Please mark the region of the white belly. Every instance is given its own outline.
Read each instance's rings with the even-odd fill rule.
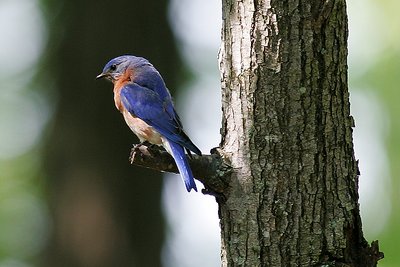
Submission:
[[[150,142],[150,143],[158,145],[162,145],[162,140],[161,136],[155,129],[139,118],[136,117],[131,115],[126,109],[122,113],[127,124],[132,131],[137,135],[141,142],[146,141]]]

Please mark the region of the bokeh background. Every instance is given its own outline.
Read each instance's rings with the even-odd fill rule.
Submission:
[[[162,174],[128,165],[130,146],[137,141],[113,105],[112,84],[93,80],[108,60],[120,54],[133,54],[146,57],[158,68],[175,98],[176,105],[187,131],[204,153],[219,144],[219,129],[221,120],[219,78],[217,56],[220,42],[221,10],[219,1],[185,0],[136,1],[132,0],[98,1],[89,0],[0,0],[0,267],[63,266],[73,267],[148,266],[182,267],[191,266],[220,266],[217,206],[212,197],[186,192],[179,176]],[[389,267],[400,266],[400,184],[397,178],[400,174],[400,89],[400,18],[398,14],[400,1],[350,0],[348,4],[350,34],[349,39],[349,74],[352,112],[356,122],[354,137],[356,156],[360,161],[360,202],[365,236],[369,242],[378,239],[386,257],[378,266]]]

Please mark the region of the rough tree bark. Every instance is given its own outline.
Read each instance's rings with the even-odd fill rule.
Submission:
[[[358,167],[354,154],[352,136],[353,119],[350,114],[347,74],[347,40],[348,32],[345,0],[307,1],[285,0],[223,0],[223,16],[222,45],[219,58],[221,71],[223,120],[221,133],[222,137],[221,146],[211,155],[201,159],[195,157],[191,162],[195,176],[200,178],[208,190],[216,194],[219,208],[222,242],[222,266],[355,266],[364,267],[375,266],[383,256],[376,241],[369,245],[363,236],[358,201]],[[160,161],[160,155],[151,157],[136,149],[131,158],[135,164],[167,171],[174,171],[171,159]]]
[[[377,260],[383,256],[374,242],[371,248],[363,237],[358,202],[358,169],[353,150],[352,135],[353,120],[350,114],[349,96],[347,82],[347,40],[348,32],[345,0],[309,1],[223,0],[223,13],[222,45],[219,57],[223,92],[222,154],[234,170],[229,177],[229,186],[224,192],[225,201],[219,201],[222,238],[222,266],[376,266]]]

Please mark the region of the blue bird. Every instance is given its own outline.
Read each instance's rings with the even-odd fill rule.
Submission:
[[[105,78],[111,81],[114,85],[114,100],[116,108],[121,112],[127,124],[130,128],[138,137],[141,142],[147,141],[156,145],[161,145],[171,154],[175,161],[188,192],[192,189],[197,190],[193,175],[189,165],[185,149],[190,156],[190,150],[201,156],[201,151],[197,148],[183,130],[183,127],[178,115],[175,110],[171,96],[160,74],[149,61],[144,58],[128,55],[123,55],[115,58],[109,61],[105,66],[101,74],[96,77],[97,79],[101,78]]]

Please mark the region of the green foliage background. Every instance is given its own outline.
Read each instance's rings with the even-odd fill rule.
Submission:
[[[400,174],[400,107],[399,102],[400,96],[400,19],[398,12],[400,5],[400,1],[389,0],[381,1],[367,0],[369,1],[347,1],[350,26],[350,45],[354,37],[356,46],[350,46],[349,51],[349,88],[351,93],[369,93],[375,96],[381,105],[387,118],[381,118],[388,121],[387,135],[383,135],[388,161],[390,181],[385,194],[390,198],[390,205],[376,209],[390,209],[390,215],[382,231],[376,235],[363,231],[369,242],[378,239],[381,251],[385,253],[385,258],[379,262],[379,266],[388,267],[400,266],[400,183],[398,178]],[[363,220],[363,223],[378,227],[385,222],[384,218],[375,217],[372,222]],[[384,173],[374,178],[379,183],[384,183]],[[353,57],[360,50],[365,50],[364,54]],[[376,199],[379,195],[370,195],[369,198]],[[361,210],[370,208],[361,206]]]

